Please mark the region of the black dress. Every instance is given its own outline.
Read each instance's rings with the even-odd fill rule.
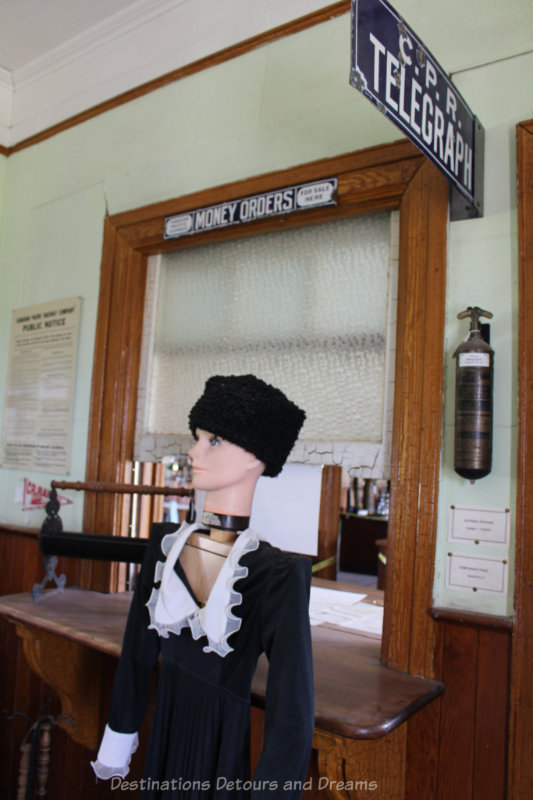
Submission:
[[[300,797],[309,761],[314,724],[312,658],[308,608],[311,569],[309,559],[285,553],[261,540],[249,529],[238,536],[203,609],[193,595],[177,558],[194,525],[155,524],[132,602],[114,686],[108,725],[112,731],[128,734],[138,730],[148,703],[149,674],[161,654],[159,678],[142,790],[142,798],[186,798],[190,800],[262,798],[291,800]],[[266,702],[264,746],[254,773],[250,778],[250,689],[258,657],[264,651],[269,661]]]

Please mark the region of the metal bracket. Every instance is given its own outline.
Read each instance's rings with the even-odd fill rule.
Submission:
[[[34,584],[32,591],[32,597],[35,603],[44,596],[44,588],[49,581],[53,581],[56,585],[56,591],[60,591],[66,586],[66,575],[63,574],[58,577],[55,572],[58,562],[57,556],[53,555],[45,558],[43,563],[45,575],[41,583]],[[45,507],[47,515],[41,529],[49,533],[61,533],[62,529],[62,522],[59,516],[60,505],[55,488],[51,488],[49,499]]]
[[[450,221],[456,221],[482,217],[484,213],[484,171],[485,149],[485,132],[483,127],[476,116],[475,118],[474,141],[474,200],[473,204],[454,184],[451,184],[450,201]]]
[[[57,555],[44,558],[43,565],[45,571],[45,575],[41,583],[35,583],[32,589],[32,597],[35,603],[44,596],[44,588],[49,581],[53,581],[57,587],[54,591],[54,593],[62,590],[66,584],[66,575],[62,574],[58,577],[55,572],[58,561]]]

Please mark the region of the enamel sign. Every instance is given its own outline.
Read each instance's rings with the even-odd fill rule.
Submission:
[[[164,223],[164,240],[173,239],[202,232],[255,221],[264,218],[327,205],[337,205],[337,177],[313,182],[287,187],[256,195],[234,200],[172,216],[166,217]]]
[[[425,45],[386,0],[352,0],[352,58],[350,84],[375,104],[377,108],[399,127],[444,174],[461,195],[462,203],[452,199],[452,220],[483,215],[483,189],[484,129],[458,91]]]

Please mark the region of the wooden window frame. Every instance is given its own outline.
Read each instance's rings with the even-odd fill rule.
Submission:
[[[93,375],[86,475],[86,481],[118,481],[125,461],[132,459],[148,255],[162,252],[360,215],[398,209],[400,218],[397,338],[389,536],[387,552],[387,582],[382,653],[384,662],[393,668],[433,678],[434,626],[428,612],[432,599],[442,418],[444,325],[448,202],[448,182],[408,141],[402,141],[250,178],[108,217],[105,223]],[[338,205],[262,220],[222,231],[206,232],[171,242],[163,242],[163,221],[165,216],[290,185],[334,176],[338,176]],[[86,497],[83,528],[88,531],[108,533],[118,529],[120,498],[109,495]],[[114,590],[116,575],[114,564],[85,561],[81,585],[100,591]]]

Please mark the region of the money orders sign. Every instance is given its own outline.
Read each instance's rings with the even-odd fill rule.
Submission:
[[[375,104],[378,109],[395,123],[445,175],[466,201],[462,215],[458,209],[455,219],[481,215],[483,211],[483,193],[484,129],[429,50],[386,0],[352,0],[352,56],[350,83]],[[452,201],[452,209],[461,207]]]
[[[228,201],[177,215],[166,217],[164,223],[164,239],[168,240],[216,229],[252,222],[265,218],[313,208],[321,206],[337,205],[337,177],[332,177],[317,181],[286,187],[255,195]]]

